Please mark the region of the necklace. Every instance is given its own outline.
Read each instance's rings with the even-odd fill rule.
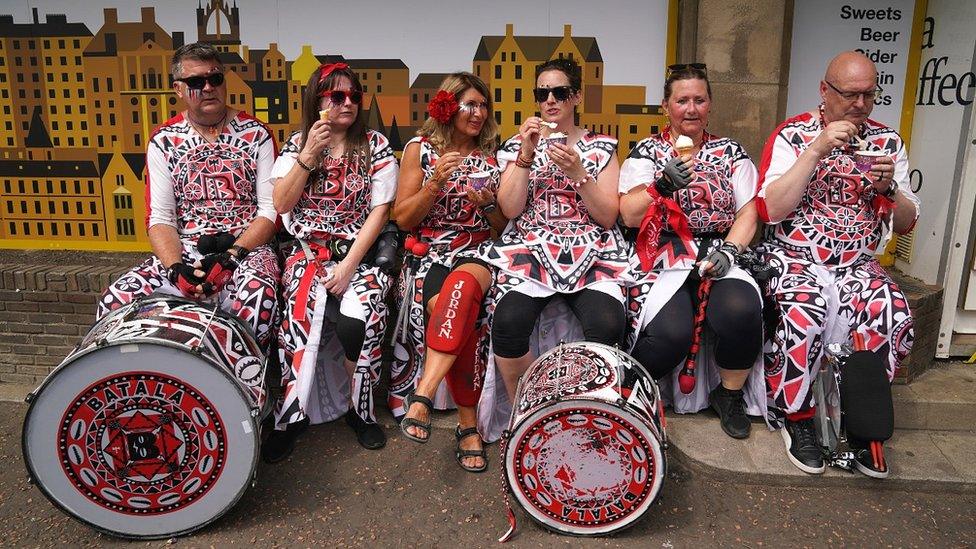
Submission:
[[[205,133],[209,135],[211,138],[215,138],[221,131],[227,118],[227,111],[225,110],[224,114],[220,121],[212,125],[201,125],[193,121],[191,117],[187,113],[187,118],[193,127],[202,135]],[[201,130],[201,127],[206,128],[206,132]]]

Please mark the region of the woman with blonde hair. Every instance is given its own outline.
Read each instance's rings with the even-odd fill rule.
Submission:
[[[395,342],[397,349],[391,384],[390,404],[395,414],[402,412],[401,429],[409,439],[422,443],[429,441],[432,400],[445,377],[451,397],[458,408],[456,460],[463,469],[477,473],[487,469],[487,458],[476,425],[476,407],[487,356],[481,312],[483,298],[492,280],[491,269],[478,258],[480,246],[505,227],[506,220],[495,206],[499,172],[494,156],[497,129],[487,86],[479,77],[467,72],[457,72],[446,77],[428,107],[429,116],[416,137],[406,144],[393,216],[400,228],[412,234],[407,238],[402,309]]]

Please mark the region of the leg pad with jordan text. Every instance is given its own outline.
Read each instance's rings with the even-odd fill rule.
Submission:
[[[476,278],[470,273],[463,271],[453,271],[448,275],[443,284],[426,329],[426,343],[431,349],[456,356],[460,353],[473,329],[479,313],[483,296],[483,292]]]

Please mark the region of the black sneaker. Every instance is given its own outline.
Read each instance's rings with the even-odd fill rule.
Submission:
[[[850,451],[854,453],[855,459],[854,465],[856,470],[870,477],[874,478],[883,479],[888,477],[890,472],[886,462],[884,463],[883,467],[879,468],[875,466],[873,456],[869,444],[861,443],[854,440],[849,440]]]
[[[383,448],[386,443],[386,437],[381,427],[375,423],[368,423],[361,418],[354,410],[350,410],[345,417],[346,422],[353,430],[356,434],[359,444],[367,449],[374,450]]]
[[[826,466],[822,448],[817,442],[815,425],[812,418],[794,422],[789,420],[785,420],[785,425],[780,431],[784,440],[790,461],[801,470],[810,474],[821,474],[825,472]]]
[[[279,462],[288,457],[293,451],[296,439],[306,430],[309,424],[308,417],[298,422],[294,423],[288,425],[285,430],[273,430],[262,446],[261,452],[263,460],[267,463],[271,464]]]
[[[711,407],[718,414],[723,431],[732,438],[743,439],[749,436],[751,428],[751,423],[745,412],[744,394],[742,390],[730,390],[719,384],[709,395]]]

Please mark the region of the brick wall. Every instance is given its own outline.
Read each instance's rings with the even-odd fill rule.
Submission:
[[[79,265],[59,266],[51,265],[27,267],[18,265],[0,265],[0,383],[12,383],[34,385],[40,383],[53,368],[62,361],[94,323],[95,303],[102,289],[118,276],[127,270],[128,266],[87,266]]]
[[[932,365],[936,353],[943,301],[943,288],[928,285],[895,271],[891,274],[907,298],[913,315],[915,340],[912,351],[896,373],[895,383],[909,383]]]

